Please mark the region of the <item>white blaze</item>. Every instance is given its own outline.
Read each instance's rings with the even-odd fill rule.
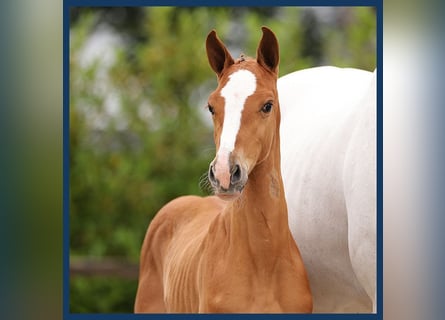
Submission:
[[[239,70],[229,76],[229,80],[221,91],[221,95],[225,100],[225,104],[223,128],[220,139],[220,145],[217,154],[217,160],[215,164],[215,172],[223,187],[227,188],[230,180],[229,155],[234,149],[237,135],[240,127],[242,112],[247,98],[255,92],[256,88],[256,78],[254,74],[247,70]]]
[[[256,78],[254,74],[247,70],[240,70],[229,76],[229,80],[225,86],[221,91],[221,95],[225,100],[225,110],[223,126],[220,142],[220,151],[223,150],[230,153],[234,149],[236,138],[240,125],[242,112],[244,108],[244,105],[248,97],[254,93],[256,89]]]

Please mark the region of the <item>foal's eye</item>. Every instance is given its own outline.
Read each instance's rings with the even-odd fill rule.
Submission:
[[[214,115],[215,112],[213,107],[212,107],[209,103],[207,107],[209,111],[212,115]]]
[[[266,102],[268,103],[265,103],[261,109],[262,112],[265,113],[270,113],[272,109],[273,104],[270,102]]]

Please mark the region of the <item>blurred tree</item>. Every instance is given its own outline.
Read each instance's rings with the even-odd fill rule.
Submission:
[[[302,16],[302,26],[303,42],[301,52],[303,57],[309,57],[313,59],[314,64],[318,65],[322,63],[323,59],[323,39],[320,30],[320,24],[313,10],[305,10]]]
[[[319,13],[309,8],[289,7],[234,8],[211,7],[79,8],[71,9],[70,58],[70,253],[72,260],[84,257],[99,259],[112,256],[138,263],[141,244],[147,227],[154,214],[168,201],[183,194],[207,194],[199,187],[200,177],[207,172],[208,165],[214,155],[213,139],[209,116],[204,109],[208,95],[216,85],[216,79],[208,64],[205,52],[205,37],[211,29],[216,29],[235,57],[244,50],[244,54],[255,56],[261,25],[268,25],[276,33],[280,43],[281,56],[280,75],[323,63],[344,65],[372,70],[375,66],[375,12],[367,8],[347,8],[342,12],[333,9],[334,18],[326,22],[319,19]],[[70,300],[71,312],[131,312],[136,288],[136,281],[100,277],[96,278],[72,277],[70,284]],[[97,59],[90,58],[99,52]]]

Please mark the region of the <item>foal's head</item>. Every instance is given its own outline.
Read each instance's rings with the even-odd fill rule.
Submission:
[[[279,51],[277,39],[271,30],[263,26],[263,35],[258,47],[256,60],[243,57],[235,61],[231,56],[224,44],[218,38],[215,31],[210,32],[206,41],[207,56],[211,67],[217,75],[218,81],[218,87],[210,96],[208,102],[208,108],[213,117],[214,127],[214,137],[217,153],[209,168],[209,179],[217,195],[224,199],[233,199],[240,195],[247,182],[248,176],[255,166],[260,163],[268,157],[274,141],[278,134],[280,117],[277,88],[276,84],[278,75]]]

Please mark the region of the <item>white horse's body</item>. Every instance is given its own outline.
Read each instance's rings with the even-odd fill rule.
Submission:
[[[376,98],[375,73],[354,69],[344,69],[332,67],[320,67],[295,72],[280,78],[278,84],[281,113],[281,151],[282,173],[288,207],[290,228],[299,247],[308,273],[313,296],[314,312],[375,312],[376,278]]]

